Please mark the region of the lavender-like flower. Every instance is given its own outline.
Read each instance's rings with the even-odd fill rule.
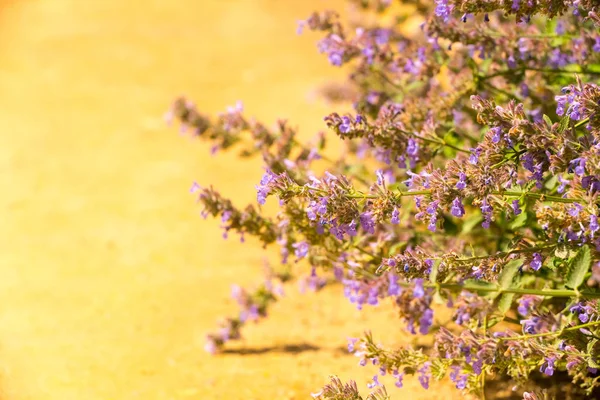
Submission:
[[[295,243],[291,246],[295,249],[294,252],[295,256],[299,259],[301,259],[307,256],[310,247],[308,243],[306,241],[303,241]]]
[[[531,263],[530,261],[530,266],[534,271],[538,271],[542,266],[543,260],[541,254],[536,252],[537,253],[533,253],[533,257]]]
[[[465,211],[460,198],[457,197],[453,200],[451,210],[451,214],[456,217],[462,217],[465,213]]]

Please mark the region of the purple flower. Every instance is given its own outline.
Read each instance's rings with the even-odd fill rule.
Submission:
[[[428,226],[428,230],[432,231],[430,232],[435,232],[437,227],[437,214],[436,216],[435,214],[431,216]]]
[[[519,321],[523,325],[523,329],[524,333],[529,334],[534,334],[539,332],[548,325],[543,319],[537,316],[532,316],[531,318]]]
[[[305,241],[300,241],[302,242],[295,243],[291,246],[295,249],[294,253],[298,259],[300,259],[304,258],[308,254],[309,248],[309,244]]]
[[[392,272],[391,272],[389,273],[388,274],[388,295],[391,296],[399,296],[401,292],[401,288],[398,284],[398,279],[397,275]]]
[[[596,36],[594,46],[593,44],[592,50],[595,52],[600,52],[600,36]]]
[[[352,121],[351,121],[350,117],[346,116],[342,116],[342,122],[339,126],[338,128],[341,133],[347,133],[351,130],[352,126],[351,125]]]
[[[573,205],[567,209],[568,214],[573,217],[577,217],[582,210],[583,210],[583,206],[581,204],[577,203],[573,203]]]
[[[418,153],[419,147],[415,140],[413,138],[409,138],[407,143],[406,152],[408,155],[413,157],[417,155]]]
[[[534,160],[533,156],[529,153],[524,154],[521,158],[523,162],[523,167],[527,169],[528,171],[533,172],[535,167]]]
[[[456,185],[456,188],[460,190],[461,190],[465,189],[466,185],[466,175],[464,172],[460,172],[459,175],[459,179]]]
[[[419,331],[422,335],[426,335],[429,331],[430,328],[433,323],[433,311],[431,308],[427,308],[424,312],[419,321],[420,327],[419,326]]]
[[[399,211],[397,207],[394,207],[391,218],[391,223],[397,225],[400,223],[399,215]]]
[[[324,278],[319,277],[316,272],[316,268],[312,267],[311,271],[311,275],[308,277],[307,281],[307,285],[310,290],[314,292],[318,291],[319,290],[325,286],[327,282]]]
[[[367,387],[370,389],[372,389],[378,386],[381,386],[381,384],[378,380],[378,375],[375,375],[373,378],[372,382],[367,384]]]
[[[451,210],[451,214],[456,217],[462,217],[465,213],[465,211],[460,199],[460,198],[457,197],[453,200]]]
[[[356,227],[356,223],[353,219],[349,224],[343,225],[343,227],[346,233],[351,237],[353,237],[357,235]]]
[[[456,384],[456,388],[461,390],[465,389],[467,382],[468,378],[468,374],[461,374],[461,367],[459,366],[453,366],[450,375],[450,380]]]
[[[518,308],[517,309],[518,313],[525,317],[529,315],[533,309],[535,301],[534,297],[529,295],[525,295],[520,298],[518,302],[519,302]]]
[[[429,362],[425,362],[422,367],[418,370],[419,374],[419,378],[418,378],[421,385],[424,389],[428,389],[429,387],[430,373],[430,367],[431,363]]]
[[[540,372],[544,373],[545,375],[552,376],[554,372],[556,358],[554,357],[547,357],[544,362],[540,368]]]
[[[253,304],[252,304],[245,310],[244,310],[240,313],[240,317],[239,317],[242,322],[249,321],[255,321],[259,319],[260,317],[259,311],[257,305]]]
[[[582,157],[583,158],[578,158],[571,161],[570,163],[571,167],[575,165],[574,171],[577,175],[581,176],[585,174],[586,159]]]
[[[450,18],[453,9],[453,5],[449,4],[448,0],[436,0],[435,15],[441,18],[444,22],[448,22]]]
[[[563,178],[562,175],[558,175],[558,181],[560,182],[560,186],[555,190],[559,193],[563,193],[564,192],[566,187],[571,181],[568,180]]]
[[[379,168],[376,172],[377,181],[377,185],[382,186],[384,186],[385,182],[384,175],[383,176],[383,171],[380,169]]]
[[[436,215],[439,202],[438,200],[432,202],[427,206],[426,211],[429,215]]]
[[[570,312],[573,313],[577,314],[579,319],[582,323],[586,323],[590,320],[590,315],[594,312],[587,306],[583,305],[583,303],[578,303],[570,307]]]
[[[375,233],[375,223],[373,220],[370,212],[364,212],[359,215],[361,227],[368,233],[373,234]]]
[[[378,304],[379,288],[375,286],[369,289],[367,296],[367,303],[370,305],[374,306]]]
[[[469,162],[474,165],[476,165],[478,162],[479,157],[481,153],[481,149],[479,148],[471,148],[471,153],[469,157]]]
[[[599,225],[598,224],[598,219],[596,215],[592,214],[590,217],[589,228],[592,234],[591,236],[593,237],[594,233],[600,229]]]
[[[340,240],[344,240],[344,230],[340,228],[336,220],[332,220],[331,223],[330,233],[335,237]]]
[[[539,253],[535,252],[537,253],[533,253],[533,258],[530,264],[531,268],[536,271],[538,271],[542,266],[543,261],[542,257]]]
[[[315,201],[311,201],[309,205],[307,206],[306,210],[307,216],[311,221],[315,221],[317,218],[314,207],[316,206],[316,202]]]
[[[395,386],[398,388],[402,388],[403,386],[403,378],[404,374],[399,372],[398,370],[394,370],[394,371],[392,374],[395,379]]]
[[[348,338],[348,352],[353,353],[354,353],[355,349],[355,345],[358,340],[357,338]]]
[[[519,205],[519,201],[520,200],[516,199],[512,201],[512,207],[514,215],[518,215],[521,214],[522,210],[521,210]]]
[[[190,193],[195,193],[202,189],[202,188],[197,182],[193,182],[193,183],[190,189]]]
[[[320,202],[315,205],[316,209],[316,211],[319,215],[323,215],[327,212],[328,198],[326,197],[322,197],[320,201]]]
[[[231,218],[231,214],[232,214],[230,210],[227,210],[223,212],[221,220],[223,223],[227,222]]]
[[[266,197],[270,194],[271,188],[269,184],[278,176],[268,169],[263,176],[258,186],[256,186],[257,192],[257,200],[259,204],[264,205],[266,201]]]
[[[490,129],[490,131],[492,134],[492,139],[491,139],[493,143],[499,143],[501,139],[502,133],[502,128],[500,127],[494,127]]]
[[[425,293],[423,283],[423,278],[419,278],[414,280],[415,284],[413,291],[413,297],[416,298],[421,298],[423,297]]]
[[[485,197],[482,202],[480,208],[484,217],[484,222],[483,220],[482,225],[485,229],[489,229],[492,219],[493,208],[492,207],[487,201],[487,197]]]

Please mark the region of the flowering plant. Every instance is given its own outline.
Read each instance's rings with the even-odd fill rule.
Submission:
[[[573,384],[557,389],[574,396],[595,394],[600,382],[600,225],[598,220],[600,184],[600,66],[600,5],[594,0],[413,0],[394,3],[390,0],[352,0],[357,18],[344,25],[334,11],[315,13],[300,23],[299,28],[323,32],[319,47],[333,65],[349,69],[348,84],[325,91],[331,100],[352,100],[353,114],[332,113],[324,118],[327,126],[346,145],[339,158],[325,158],[325,134],[304,145],[287,122],[280,120],[273,129],[244,116],[241,103],[213,119],[201,114],[188,99],[176,99],[167,115],[180,121],[182,129],[212,142],[215,150],[241,147],[241,156],[262,155],[266,172],[257,187],[257,204],[240,210],[211,187],[192,185],[206,216],[221,217],[225,233],[256,236],[265,246],[279,246],[284,267],[290,257],[306,260],[311,270],[303,282],[314,291],[331,281],[340,281],[345,296],[361,310],[390,298],[409,333],[431,337],[431,347],[390,349],[377,344],[370,333],[359,339],[350,339],[349,350],[360,358],[360,365],[375,364],[378,372],[370,383],[370,400],[389,397],[379,378],[388,374],[399,388],[405,374],[416,374],[423,388],[447,375],[458,389],[484,397],[486,380],[510,380],[517,388],[549,376],[569,379]],[[290,268],[269,271],[268,281],[253,292],[236,286],[233,295],[242,308],[239,316],[225,320],[219,331],[208,336],[207,350],[214,353],[239,336],[244,323],[265,317],[270,304],[280,296],[280,284],[294,277]],[[334,379],[314,397],[324,399],[361,399],[355,384]],[[261,208],[270,197],[278,198],[280,211],[272,216]],[[434,323],[434,314],[444,315],[446,306],[453,317],[446,323]],[[524,392],[524,399],[540,399],[553,393]],[[412,20],[420,23],[420,29],[406,29]]]

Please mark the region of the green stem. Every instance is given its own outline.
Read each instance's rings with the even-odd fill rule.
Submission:
[[[578,128],[588,123],[590,119],[589,117],[582,120],[580,121],[573,127]]]
[[[457,259],[454,261],[464,262],[468,262],[476,260],[487,259],[491,257],[496,257],[507,256],[512,254],[525,253],[541,251],[551,249],[556,247],[554,244],[549,246],[542,246],[532,247],[524,249],[514,249],[509,251],[503,252],[498,252],[492,255],[478,256]]]
[[[490,75],[481,76],[478,78],[484,81],[491,79],[498,76],[509,75],[514,75],[518,71],[533,71],[545,73],[564,74],[574,74],[595,75],[600,75],[600,72],[591,71],[583,69],[580,71],[572,71],[557,69],[538,68],[532,67],[520,67],[520,68],[504,70],[499,71]]]
[[[574,198],[566,198],[539,193],[510,191],[493,191],[489,194],[510,197],[528,197],[545,201],[561,203],[585,203],[584,199]],[[423,190],[421,191],[397,191],[394,193],[400,197],[426,195],[431,195],[431,190]],[[347,194],[343,197],[357,199],[376,199],[380,196],[371,194]],[[323,193],[327,193],[326,190],[308,186],[305,187],[311,190]]]
[[[551,34],[531,34],[529,35],[519,35],[518,38],[541,39],[546,39],[569,38],[574,38],[578,36],[566,34],[561,35]],[[486,32],[486,35],[493,37],[500,38],[510,38],[507,35],[499,32]]]
[[[586,202],[581,199],[575,198],[565,198],[557,196],[547,195],[541,193],[527,192],[503,191],[494,191],[490,194],[505,196],[510,197],[522,197],[520,196],[528,197],[545,201],[556,202],[561,203],[565,203]]]
[[[400,130],[399,131],[406,135],[413,136],[425,142],[431,143],[433,144],[437,144],[441,146],[445,146],[451,148],[455,150],[463,153],[470,154],[470,151],[453,145],[446,142],[442,139],[441,138],[435,139],[431,139],[423,137],[415,133],[411,133],[406,131]]]
[[[446,289],[454,291],[465,290],[476,292],[496,292],[500,294],[509,293],[525,295],[525,294],[536,295],[546,297],[553,297],[568,298],[572,297],[591,298],[600,298],[600,293],[592,292],[582,292],[573,290],[561,289],[547,289],[543,290],[523,288],[503,288],[496,286],[482,286],[474,284],[446,283],[424,283],[423,286],[429,288],[442,289]],[[411,287],[415,285],[408,282],[400,282],[399,285],[405,287]]]
[[[524,335],[509,337],[499,337],[498,340],[506,341],[509,340],[525,340],[529,339],[556,335],[559,336],[565,332],[578,330],[584,328],[600,325],[600,321],[595,321],[582,324],[573,326],[556,331],[529,335]]]

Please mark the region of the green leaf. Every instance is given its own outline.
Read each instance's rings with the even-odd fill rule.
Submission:
[[[548,126],[548,127],[552,127],[553,123],[551,119],[545,114],[544,113],[543,118],[544,120]]]
[[[485,281],[472,279],[469,279],[464,282],[465,286],[469,286],[468,290],[472,290],[476,292],[481,295],[485,295],[499,287],[494,283],[489,282]]]
[[[436,261],[435,261],[433,266],[432,267],[429,277],[431,283],[436,283],[439,266],[442,263],[440,262],[442,261],[438,260]]]
[[[503,321],[505,319],[501,316],[497,315],[492,315],[488,317],[487,320],[486,328],[490,328]]]
[[[595,354],[594,353],[594,348],[598,341],[598,339],[591,339],[587,344],[587,353],[591,355]]]
[[[523,263],[521,259],[515,259],[507,263],[504,267],[499,276],[498,285],[503,289],[507,289],[511,287],[520,287],[520,279],[518,279],[518,272]],[[498,302],[498,309],[502,312],[503,316],[511,307],[515,294],[513,293],[503,293]],[[491,294],[491,298],[496,298],[499,293]]]
[[[572,261],[571,266],[567,274],[565,286],[571,289],[575,289],[582,285],[586,274],[589,270],[591,266],[591,257],[590,250],[588,245],[584,245],[578,252],[575,256]]]
[[[463,224],[462,227],[461,233],[463,234],[467,234],[471,232],[477,225],[483,221],[483,218],[481,214],[477,213],[475,213],[468,217]]]
[[[499,286],[503,289],[507,289],[512,286],[513,280],[523,263],[521,259],[516,259],[510,261],[505,265],[500,274],[498,282]]]
[[[498,302],[498,308],[499,310],[503,315],[507,313],[510,309],[512,305],[515,295],[514,293],[503,293]]]
[[[594,338],[587,343],[587,353],[590,357],[588,359],[588,366],[592,368],[600,368],[600,364],[599,366],[594,359],[596,355],[595,348],[596,344],[598,343],[598,339]]]
[[[514,230],[516,230],[526,225],[528,215],[527,212],[522,212],[509,224],[509,229]]]
[[[567,115],[560,120],[560,123],[558,131],[559,133],[563,133],[569,126],[570,119]]]
[[[592,368],[600,369],[600,364],[596,363],[594,359],[590,357],[588,360],[588,366]]]
[[[554,189],[557,185],[558,181],[558,175],[553,175],[544,183],[544,187],[549,190],[550,190]]]

